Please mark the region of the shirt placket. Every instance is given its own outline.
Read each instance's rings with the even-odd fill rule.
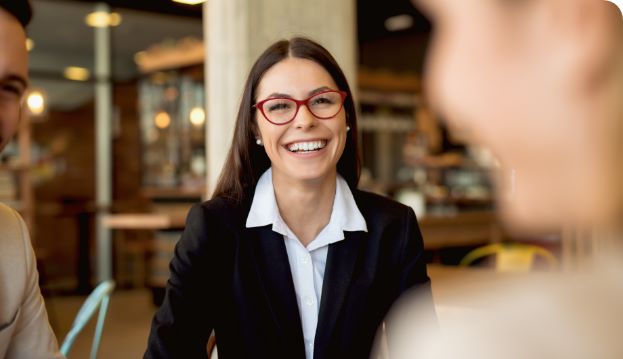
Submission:
[[[312,257],[309,251],[308,251],[300,244],[297,251],[297,260],[300,268],[299,279],[300,286],[299,301],[301,304],[301,318],[304,330],[305,347],[308,358],[313,358],[314,340],[317,323],[318,313],[318,302],[316,295],[314,281],[314,271]]]

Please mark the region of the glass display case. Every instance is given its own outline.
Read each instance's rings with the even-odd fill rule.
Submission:
[[[205,127],[204,86],[201,70],[173,70],[157,72],[142,78],[139,82],[139,106],[142,152],[142,184],[146,189],[179,190],[183,192],[200,190],[203,188],[206,168],[205,163]]]

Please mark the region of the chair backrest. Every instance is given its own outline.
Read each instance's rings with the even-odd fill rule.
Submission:
[[[532,269],[535,257],[543,257],[550,268],[554,268],[558,267],[558,260],[551,252],[544,248],[536,245],[517,243],[496,243],[477,248],[468,253],[460,262],[460,266],[468,266],[476,260],[489,255],[496,255],[496,270],[502,272],[526,272]]]
[[[67,357],[77,337],[99,308],[99,313],[93,340],[92,345],[90,358],[95,359],[97,355],[100,344],[103,327],[108,307],[110,296],[115,286],[114,280],[106,280],[98,285],[87,298],[76,316],[71,328],[63,341],[60,352]]]

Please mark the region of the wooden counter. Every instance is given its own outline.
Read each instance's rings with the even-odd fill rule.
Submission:
[[[446,247],[477,245],[501,241],[502,232],[500,227],[493,212],[487,211],[481,212],[460,212],[454,215],[440,216],[426,216],[418,220],[424,241],[425,248],[429,250],[434,250]]]

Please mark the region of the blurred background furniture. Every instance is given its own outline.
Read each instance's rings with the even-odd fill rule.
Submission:
[[[477,260],[488,256],[495,255],[496,264],[495,267],[497,271],[504,272],[527,272],[533,269],[537,257],[543,258],[545,262],[550,269],[558,268],[558,260],[550,251],[543,247],[531,244],[515,243],[494,243],[474,249],[463,258],[460,263],[461,266],[468,266]]]

